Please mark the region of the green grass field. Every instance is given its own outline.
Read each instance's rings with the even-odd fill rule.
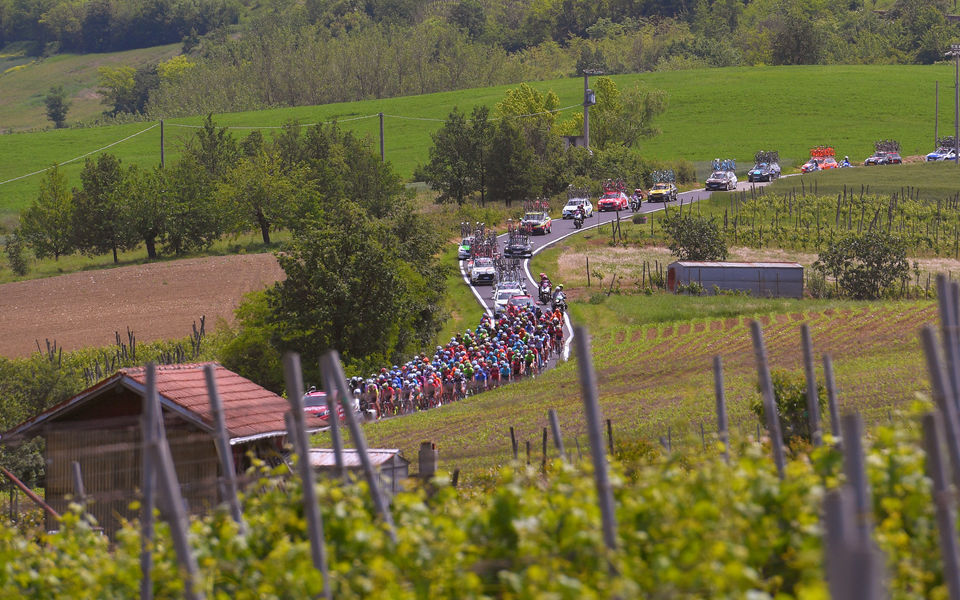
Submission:
[[[642,143],[644,154],[657,159],[687,158],[702,165],[716,156],[733,157],[742,164],[750,161],[756,149],[779,149],[785,165],[802,163],[811,145],[832,143],[839,152],[859,160],[871,153],[873,141],[883,138],[899,139],[906,154],[927,153],[933,143],[933,82],[952,78],[950,65],[929,66],[831,66],[735,68],[621,75],[613,77],[621,87],[640,86],[663,89],[669,94],[669,107],[658,123],[663,134]],[[277,127],[292,119],[303,123],[339,119],[345,127],[376,140],[378,133],[377,112],[385,112],[385,156],[405,178],[427,157],[431,134],[454,106],[467,110],[477,104],[493,106],[512,85],[488,88],[311,107],[286,108],[215,116],[219,125],[239,127]],[[50,131],[0,137],[0,183],[91,152],[147,128],[152,122],[107,127]],[[156,128],[110,149],[126,162],[149,166],[160,163],[160,131]],[[0,185],[0,218],[10,222],[10,216],[29,204],[38,189],[38,175]],[[552,89],[559,95],[561,107],[581,102],[582,79],[574,78],[532,83],[540,90]],[[193,131],[175,125],[198,125],[203,118],[168,120],[166,130],[166,158],[175,161],[184,138]],[[950,90],[941,90],[942,117],[947,118]],[[82,160],[65,167],[68,176],[76,182]],[[248,130],[238,129],[234,134],[243,136]],[[560,116],[572,115],[576,108]]]
[[[799,194],[803,190],[809,193],[813,190],[820,194],[835,195],[846,187],[848,192],[852,189],[859,193],[862,187],[866,193],[887,195],[895,193],[902,195],[909,193],[918,194],[920,199],[935,201],[954,196],[960,189],[960,169],[954,162],[937,162],[935,163],[916,163],[875,167],[862,167],[824,171],[781,179],[770,186],[768,191],[784,193],[794,190]]]

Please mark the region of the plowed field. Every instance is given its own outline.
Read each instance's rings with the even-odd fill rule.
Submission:
[[[180,338],[190,334],[192,323],[206,315],[207,332],[212,331],[219,319],[230,320],[244,293],[263,288],[284,276],[272,253],[198,258],[75,273],[51,278],[24,281],[0,285],[0,355],[8,357],[25,356],[36,350],[38,340],[42,346],[45,339],[54,340],[66,350],[113,344],[115,330],[125,333],[127,326],[136,334],[139,341]]]

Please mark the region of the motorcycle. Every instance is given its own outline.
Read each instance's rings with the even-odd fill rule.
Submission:
[[[565,295],[563,292],[559,292],[554,296],[552,304],[552,311],[554,312],[558,311],[565,313],[567,309],[567,304],[565,299]]]
[[[578,213],[574,218],[574,225],[575,229],[580,229],[583,225],[584,219],[582,215]]]
[[[641,199],[637,196],[633,196],[629,202],[632,212],[636,212],[640,209],[641,205]]]
[[[551,297],[551,293],[552,285],[549,281],[545,281],[540,287],[539,292],[539,299],[542,304],[546,304],[550,301]]]

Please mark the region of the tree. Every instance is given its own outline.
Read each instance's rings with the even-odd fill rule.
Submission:
[[[642,138],[657,135],[660,131],[652,125],[653,120],[666,109],[667,99],[665,92],[661,90],[642,90],[638,85],[625,93],[620,91],[613,80],[608,77],[597,77],[593,84],[597,102],[590,110],[590,137],[591,147],[602,149],[612,145],[622,145],[633,148]],[[561,129],[566,133],[579,134],[583,129],[583,114],[579,113],[563,124]]]
[[[493,126],[489,119],[489,109],[484,106],[475,106],[471,114],[470,134],[474,149],[471,160],[473,167],[472,177],[475,185],[481,196],[481,206],[485,206],[487,191],[487,166],[490,153],[494,150],[490,147],[493,130]]]
[[[53,122],[56,128],[62,128],[65,126],[66,118],[70,106],[65,92],[62,86],[55,86],[50,88],[44,99],[44,103],[46,108],[46,114],[49,120]]]
[[[193,157],[198,165],[202,167],[211,178],[216,179],[222,178],[236,162],[239,158],[240,152],[236,141],[226,127],[217,128],[213,122],[212,115],[208,113],[201,128],[197,132],[196,136],[189,141],[186,147],[186,153]]]
[[[149,260],[158,258],[156,245],[166,229],[168,208],[166,202],[168,195],[164,189],[165,177],[158,167],[155,171],[144,171],[132,165],[122,180],[121,195],[126,199],[121,208],[121,219],[123,226],[129,233],[144,242]]]
[[[909,272],[909,263],[906,258],[906,249],[904,243],[898,238],[883,232],[872,231],[859,235],[846,237],[833,242],[819,255],[812,267],[821,273],[834,278],[841,293],[855,299],[874,299],[882,297],[894,283],[906,277]]]
[[[509,120],[504,119],[497,124],[491,145],[496,150],[489,154],[487,171],[489,180],[489,191],[492,199],[504,201],[509,207],[514,201],[521,201],[537,193],[537,174],[533,153],[519,128]]]
[[[781,369],[772,369],[770,374],[777,410],[781,424],[783,442],[788,444],[795,438],[808,442],[812,441],[810,426],[810,419],[807,400],[807,390],[806,379],[803,374]],[[761,396],[752,405],[753,412],[757,415],[764,427],[766,423],[765,407]],[[826,405],[823,385],[817,383],[817,400],[821,414]]]
[[[73,229],[74,207],[73,196],[67,182],[66,176],[60,172],[57,166],[53,166],[41,182],[38,196],[29,208],[21,214],[20,234],[39,259],[52,255],[57,261],[60,257],[73,251]]]
[[[298,192],[304,188],[304,178],[303,169],[283,173],[279,159],[275,154],[262,151],[255,156],[242,159],[216,187],[220,202],[235,214],[235,230],[246,231],[252,226],[259,229],[264,244],[271,244],[270,230],[290,212]]]
[[[440,310],[435,310],[441,297],[439,281],[426,279],[415,265],[399,256],[401,241],[394,236],[386,222],[370,219],[363,209],[353,202],[345,201],[338,210],[328,213],[324,220],[311,222],[295,233],[293,243],[277,257],[287,277],[266,292],[272,312],[270,321],[276,329],[282,350],[296,350],[307,356],[317,356],[331,348],[337,349],[347,364],[368,368],[398,359],[419,347],[409,332],[420,331],[436,333]],[[423,261],[435,262],[436,258],[420,257]]]
[[[82,188],[75,193],[74,198],[75,209],[73,223],[74,240],[77,248],[88,255],[96,255],[112,251],[114,263],[118,263],[118,251],[126,249],[135,245],[135,241],[121,219],[121,208],[124,201],[122,190],[123,171],[119,159],[112,154],[104,153],[95,160],[88,158],[81,173]]]
[[[455,201],[462,206],[466,199],[476,188],[476,182],[471,173],[475,170],[472,164],[476,154],[470,128],[466,121],[465,115],[455,107],[448,116],[443,126],[432,135],[433,145],[429,151],[430,160],[421,170],[426,182],[438,193],[437,202]]]
[[[688,216],[675,213],[664,218],[662,225],[664,231],[670,239],[668,246],[672,253],[681,260],[702,261],[726,260],[728,252],[725,241],[717,223],[714,218],[708,219],[700,215]]]
[[[136,68],[124,65],[116,67],[103,66],[98,68],[98,92],[102,95],[102,103],[112,107],[109,113],[114,115],[124,112],[133,112],[132,108],[135,104],[135,83]]]
[[[167,212],[162,238],[165,249],[179,255],[195,250],[208,247],[224,233],[226,221],[224,208],[217,201],[214,194],[214,181],[192,155],[187,154],[172,168],[162,170],[161,197]]]

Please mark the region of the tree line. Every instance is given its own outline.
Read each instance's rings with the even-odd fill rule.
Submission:
[[[239,16],[247,11],[240,0],[96,0],[81,2],[70,0],[0,0],[0,47],[10,42],[29,41],[35,44],[34,52],[55,53],[59,51],[88,53],[118,51],[174,43],[196,38],[210,31],[237,23]]]

